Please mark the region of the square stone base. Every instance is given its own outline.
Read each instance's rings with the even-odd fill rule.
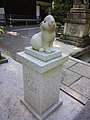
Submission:
[[[60,101],[58,101],[53,105],[45,112],[42,114],[41,115],[36,112],[24,99],[19,101],[28,109],[28,111],[36,118],[38,119],[36,120],[45,120],[47,118],[61,106],[63,102],[59,100]]]
[[[18,58],[23,65],[23,71],[24,89],[24,100],[22,102],[33,115],[39,120],[44,120],[51,114],[59,107],[61,106],[62,102],[59,101],[59,93],[61,81],[60,74],[61,68],[62,70],[62,65],[68,60],[68,56],[63,54],[61,56],[61,51],[56,50],[55,52],[59,53],[59,57],[55,56],[56,57],[52,59],[52,56],[50,54],[40,53],[42,52],[35,54],[39,51],[35,51],[35,53],[33,50],[29,48],[28,48],[24,50],[26,50],[26,51],[18,53]],[[35,56],[33,56],[29,55],[30,51],[33,51],[33,52]],[[42,60],[39,60],[46,57],[46,62]],[[39,57],[37,58],[36,57],[37,54],[38,54]],[[50,57],[50,58],[48,57],[49,55]],[[54,54],[56,53],[51,53]],[[28,51],[28,54],[27,53]]]
[[[44,53],[46,52],[42,52],[35,50],[33,50],[31,46],[29,47],[25,47],[25,53],[38,59],[45,62],[52,60],[61,56],[62,56],[62,51],[58,49],[54,48],[52,49],[55,51],[50,54]]]
[[[89,45],[90,45],[90,37],[88,36],[82,38],[73,36],[63,35],[65,36],[61,35],[60,37],[61,38],[57,40],[61,40],[59,41],[63,42],[74,45],[78,47],[85,47]]]

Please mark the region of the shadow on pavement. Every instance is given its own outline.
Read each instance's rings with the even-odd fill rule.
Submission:
[[[23,26],[22,27],[18,26],[20,27],[15,27],[9,28],[11,27],[6,27],[6,29],[5,34],[2,35],[0,39],[0,48],[1,48],[13,58],[15,59],[16,57],[16,53],[24,50],[24,48],[30,46],[30,39],[32,36],[34,34],[38,32],[39,32],[39,28],[40,27],[36,26],[31,27],[33,26],[27,26],[29,27]]]
[[[74,119],[75,120],[90,120],[90,101],[88,101],[83,109]]]

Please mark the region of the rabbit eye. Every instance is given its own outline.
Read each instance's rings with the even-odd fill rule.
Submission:
[[[46,21],[47,20],[44,20],[44,24]]]

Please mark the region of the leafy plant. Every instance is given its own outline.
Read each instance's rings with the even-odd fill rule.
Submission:
[[[67,16],[67,12],[68,14],[73,3],[73,0],[67,0],[69,1],[65,0],[53,0],[52,3],[52,14],[54,17],[57,23],[58,22],[63,23],[63,18],[66,18]]]
[[[4,33],[4,27],[2,26],[0,26],[0,34]]]
[[[60,22],[56,22],[57,29],[57,33],[59,33],[63,34],[64,27]]]
[[[58,27],[59,30],[62,24],[60,22],[56,22],[56,24]]]

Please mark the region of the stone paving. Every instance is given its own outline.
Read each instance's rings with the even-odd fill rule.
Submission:
[[[90,120],[90,101],[88,101],[83,109],[74,119],[75,120]]]
[[[60,97],[63,101],[63,105],[54,113],[46,120],[73,120],[78,114],[82,109],[83,111],[84,106],[89,99],[90,101],[90,64],[76,59],[71,57],[69,57],[69,60],[63,65],[63,69],[61,73],[61,80],[62,82],[60,86]],[[8,57],[9,62],[4,64],[0,65],[0,105],[0,120],[36,120],[26,109],[20,102],[20,100],[23,96],[23,84],[22,65],[17,62],[10,57],[6,55],[7,59]],[[82,49],[71,45],[66,45],[57,41],[53,44],[64,52],[62,53],[71,54],[69,53]],[[12,51],[15,53],[17,49],[13,49],[13,47],[12,46]],[[0,46],[3,50],[3,47],[4,43],[2,44],[0,44]],[[12,45],[13,41],[9,41],[12,43],[8,45]],[[10,52],[12,57],[13,57],[12,54],[13,52],[9,51]],[[25,42],[25,38],[23,41],[19,41],[21,42]],[[19,44],[21,45],[20,49],[23,45],[25,44]],[[89,119],[86,120],[90,120],[90,117]],[[22,51],[22,49],[19,50]],[[15,45],[16,47],[16,42]]]
[[[2,49],[15,59],[16,57],[16,53],[24,50],[24,47],[26,47],[30,46],[30,39],[32,36],[34,34],[40,31],[39,25],[37,26],[32,26],[24,27],[26,26],[22,27],[24,26],[20,27],[21,26],[17,27],[10,27],[12,28],[8,27],[7,26],[6,31],[4,35],[3,34],[1,38],[0,36],[0,48],[4,48]],[[73,52],[81,50],[81,48],[76,47],[72,45],[72,46],[68,44],[66,46],[64,43],[57,41],[55,41],[54,44],[55,47],[60,49],[63,50],[64,53],[69,54]]]
[[[21,100],[23,97],[23,80],[22,65],[17,62],[10,57],[6,56],[8,59],[8,63],[2,64],[0,66],[0,120],[36,120],[20,102],[20,98]],[[49,120],[73,120],[76,115],[83,109],[83,104],[80,103],[76,100],[71,97],[61,90],[60,93],[60,99],[63,100],[63,105],[55,112],[48,118],[46,119]]]
[[[39,27],[37,26],[30,27],[32,26],[29,27],[29,25],[27,29],[27,27],[13,27],[9,28],[11,27],[6,28],[6,30],[5,34],[2,35],[2,37],[0,37],[0,48],[3,48],[3,50],[15,59],[16,57],[16,53],[24,50],[24,47],[26,47],[30,46],[30,39],[32,35],[38,32],[39,32]]]
[[[80,102],[84,104],[90,99],[90,76],[89,78],[90,72],[90,64],[85,62],[83,62],[79,60],[75,59],[71,57],[70,56],[70,60],[64,64],[62,74],[61,73],[62,84],[61,89],[66,92],[66,93],[70,95],[76,99]]]

